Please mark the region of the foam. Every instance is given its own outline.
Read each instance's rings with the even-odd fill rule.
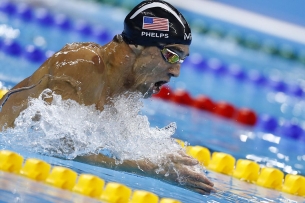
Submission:
[[[1,133],[1,141],[4,145],[13,148],[17,148],[21,147],[25,150],[32,152],[72,159],[79,155],[95,154],[101,151],[108,151],[112,157],[116,159],[120,162],[126,159],[133,160],[137,160],[147,158],[155,161],[163,157],[167,154],[172,154],[183,149],[170,137],[174,134],[177,126],[174,122],[162,128],[155,127],[151,127],[147,117],[139,113],[143,106],[141,94],[127,94],[113,99],[113,105],[106,105],[104,111],[100,112],[93,106],[87,106],[81,105],[72,100],[62,100],[61,96],[54,94],[51,90],[47,89],[41,94],[39,98],[31,98],[27,109],[25,109],[15,121],[15,127],[7,130]],[[53,100],[51,104],[47,104],[42,98],[53,96]]]

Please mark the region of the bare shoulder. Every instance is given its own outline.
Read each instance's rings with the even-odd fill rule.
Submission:
[[[60,57],[66,58],[70,56],[72,56],[82,59],[80,58],[85,58],[97,55],[100,55],[100,51],[102,47],[99,44],[86,42],[87,43],[74,43],[66,44],[61,50],[54,54],[53,58],[62,58]]]
[[[98,44],[93,42],[75,42],[73,43],[69,43],[64,46],[59,52],[62,51],[68,51],[83,49],[91,50],[94,49],[98,49],[102,47]]]
[[[98,69],[96,70],[103,69],[104,67],[104,61],[102,55],[102,48],[99,44],[86,42],[87,43],[71,43],[66,45],[59,51],[54,54],[50,59],[49,63],[51,70],[49,71],[57,71],[61,69],[65,69],[65,67],[73,67],[78,69],[84,67],[84,68],[88,68],[93,67]]]

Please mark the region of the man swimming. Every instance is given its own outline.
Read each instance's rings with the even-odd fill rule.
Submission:
[[[168,83],[172,77],[178,77],[180,72],[180,65],[189,54],[189,46],[191,42],[191,31],[188,24],[180,12],[171,5],[164,1],[148,0],[137,5],[126,17],[124,23],[124,31],[120,34],[115,36],[111,42],[103,46],[93,43],[75,43],[69,44],[49,58],[40,68],[9,91],[1,100],[0,125],[2,129],[14,127],[14,121],[28,106],[29,98],[37,98],[46,89],[50,89],[64,100],[72,99],[79,103],[87,106],[94,105],[96,109],[102,111],[105,105],[111,105],[111,99],[127,92],[141,92],[144,98],[149,98],[153,93],[158,93],[162,85]],[[170,154],[166,157],[171,160],[173,171],[166,176],[163,172],[156,174],[157,164],[147,160],[126,160],[121,164],[115,164],[113,159],[101,154],[78,157],[77,160],[120,170],[135,172],[158,177],[164,180],[175,182],[179,177],[184,177],[185,187],[203,194],[209,194],[213,190],[213,185],[205,176],[202,171],[197,171],[191,168],[199,163],[182,151],[175,155]],[[47,102],[52,102],[52,97],[43,98]],[[39,118],[39,113],[33,119],[34,120]]]

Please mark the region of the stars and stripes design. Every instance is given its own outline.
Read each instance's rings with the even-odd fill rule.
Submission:
[[[169,31],[169,20],[165,18],[153,17],[143,16],[143,24],[142,28],[145,29],[149,30],[164,31]]]

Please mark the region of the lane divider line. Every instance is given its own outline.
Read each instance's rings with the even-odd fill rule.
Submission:
[[[143,190],[134,190],[122,184],[113,182],[108,182],[105,187],[105,181],[99,177],[89,174],[78,174],[74,171],[68,168],[60,166],[54,166],[51,170],[51,165],[42,160],[30,158],[26,160],[24,164],[23,163],[24,158],[17,153],[7,150],[0,150],[0,170],[5,172],[17,174],[34,181],[38,181],[57,188],[73,192],[99,200],[111,203],[181,203],[180,201],[170,198],[161,198],[151,192]]]
[[[240,180],[243,181],[267,188],[276,190],[291,194],[305,197],[305,177],[300,175],[296,175],[288,174],[285,177],[284,174],[280,169],[269,167],[265,167],[261,168],[256,162],[250,160],[244,159],[238,159],[236,163],[234,156],[229,154],[220,152],[214,152],[211,157],[208,149],[204,147],[198,146],[187,146],[185,142],[176,138],[177,143],[186,149],[187,154],[198,160],[204,167],[215,172],[220,173],[231,176]]]
[[[101,200],[115,202],[128,201],[131,196],[131,202],[155,203],[159,201],[159,197],[150,192],[139,190],[133,191],[126,186],[118,183],[108,182],[105,188],[105,181],[99,177],[89,174],[83,174],[79,175],[69,168],[54,165],[51,171],[51,165],[44,161],[32,158],[27,159],[23,165],[24,158],[17,153],[6,150],[0,150],[0,170],[10,173],[19,174],[32,180],[39,181],[58,188],[70,191]],[[277,190],[291,194],[305,197],[305,176],[288,174],[285,177],[283,172],[276,168],[267,167],[261,168],[256,162],[243,159],[239,159],[236,164],[235,158],[230,154],[219,152],[214,152],[211,157],[209,149],[199,146],[187,146],[183,140],[176,139],[177,143],[186,150],[187,154],[198,160],[200,164],[215,172],[231,176],[240,180],[255,184],[264,187]],[[163,200],[164,203],[172,201],[171,199]]]

